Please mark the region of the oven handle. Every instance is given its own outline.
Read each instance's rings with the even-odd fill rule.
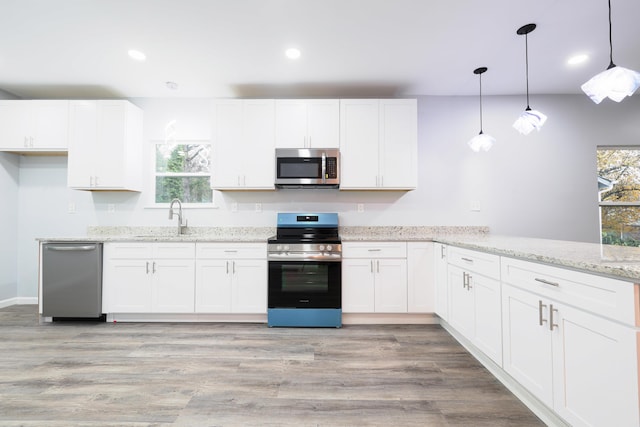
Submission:
[[[276,253],[268,254],[267,261],[295,261],[328,262],[340,262],[342,258],[341,254],[320,254],[298,253],[290,253],[282,254]]]

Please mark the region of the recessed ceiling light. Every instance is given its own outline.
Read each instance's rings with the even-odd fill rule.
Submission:
[[[178,85],[176,82],[168,81],[165,84],[168,89],[173,90],[177,90],[179,86]]]
[[[138,61],[144,61],[146,60],[146,56],[143,52],[133,49],[132,49],[128,51],[128,55],[133,59],[137,60]]]
[[[301,51],[298,49],[294,48],[290,48],[285,51],[285,55],[290,59],[298,59],[301,55]]]
[[[579,54],[569,58],[567,62],[570,65],[575,65],[580,64],[585,62],[590,57],[586,54]]]

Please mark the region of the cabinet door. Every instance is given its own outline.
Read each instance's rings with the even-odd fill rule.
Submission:
[[[242,145],[242,100],[225,100],[215,102],[212,108],[213,158],[214,164],[211,184],[213,188],[238,188],[242,186],[242,159],[244,155],[250,155],[250,153],[244,153]]]
[[[39,100],[35,101],[31,101],[32,127],[30,134],[33,138],[33,144],[32,148],[40,150],[47,150],[64,151],[68,149],[69,126],[69,101],[54,101]]]
[[[415,189],[417,184],[417,100],[411,99],[393,100],[389,98],[380,102],[380,173],[379,186],[388,189]]]
[[[267,294],[268,290],[267,279],[268,277],[267,260],[235,260],[230,262],[233,276],[232,295],[232,312],[237,313],[256,313],[261,314],[267,312]]]
[[[379,171],[379,101],[375,99],[340,100],[340,141],[341,163],[341,183],[340,187],[342,190],[351,189],[377,188]]]
[[[107,304],[104,308],[104,312],[109,313],[148,313],[152,311],[152,278],[150,261],[142,260],[132,260],[119,259],[115,260],[106,260],[103,276],[103,290]]]
[[[9,149],[22,150],[29,147],[30,143],[30,128],[29,105],[29,101],[19,100],[12,100],[8,101],[0,101],[0,147],[3,149]]]
[[[476,274],[471,273],[470,285],[474,300],[474,305],[475,317],[474,324],[475,328],[473,341],[475,345],[500,366],[502,366],[502,344],[501,285],[499,281]]]
[[[407,285],[407,311],[411,313],[434,313],[435,289],[434,260],[434,244],[430,242],[407,242],[407,249],[408,253],[407,260],[407,271],[408,276]]]
[[[340,133],[339,122],[340,118],[339,109],[339,100],[335,99],[328,99],[326,100],[309,100],[307,111],[307,147],[312,148],[338,148],[340,144]]]
[[[276,137],[275,146],[278,148],[302,148],[306,147],[307,139],[307,104],[306,100],[275,100],[275,117],[276,127],[275,131]]]
[[[94,187],[99,188],[120,188],[125,187],[125,167],[126,163],[125,154],[125,140],[127,120],[126,119],[126,108],[122,101],[98,101],[98,141],[93,153]]]
[[[243,120],[242,124],[243,132],[242,147],[236,147],[236,151],[241,148],[241,152],[231,159],[237,159],[242,163],[243,175],[242,179],[245,188],[260,189],[274,189],[275,173],[275,105],[273,100],[243,100]],[[223,160],[229,162],[229,158]]]
[[[552,408],[553,402],[552,367],[552,342],[548,324],[549,304],[536,295],[520,290],[509,285],[503,285],[502,292],[503,336],[503,367],[506,372],[548,406]]]
[[[94,153],[97,151],[98,137],[97,131],[98,127],[98,122],[97,101],[72,101],[70,104],[70,132],[68,156],[68,177],[67,186],[74,188],[89,188],[93,186],[94,166]]]
[[[448,276],[447,245],[436,243],[434,250],[435,290],[435,313],[447,322],[449,318],[448,315],[448,284],[447,286]]]
[[[553,330],[554,374],[554,410],[573,426],[640,426],[638,403],[638,369],[636,332],[633,328],[624,326],[571,307],[553,304],[553,323],[559,325]]]
[[[388,259],[382,258],[373,260],[375,267],[375,294],[374,298],[375,308],[375,312],[384,313],[407,313],[407,263],[406,259]]]
[[[152,296],[152,311],[158,313],[190,313],[194,312],[194,290],[195,268],[193,260],[181,260],[154,260],[152,263],[153,285]]]
[[[374,283],[374,269],[373,260],[369,259],[343,259],[342,264],[342,308],[344,313],[373,313],[375,310]]]
[[[231,313],[232,289],[232,280],[230,265],[232,261],[217,259],[209,259],[205,260],[197,260],[196,267],[195,311],[201,313]]]
[[[454,266],[449,265],[448,270],[449,302],[449,323],[459,332],[469,340],[473,340],[475,333],[475,316],[473,292],[466,287],[467,280],[465,277],[466,271]]]

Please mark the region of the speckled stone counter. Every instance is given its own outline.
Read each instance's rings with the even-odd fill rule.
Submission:
[[[489,232],[489,228],[484,226],[372,226],[368,227],[358,226],[345,226],[340,228],[340,236],[342,241],[431,241],[438,237],[444,237],[453,235],[486,236]]]
[[[487,235],[451,235],[449,236],[438,236],[433,240],[438,242],[500,255],[569,268],[632,281],[640,283],[640,248],[567,241]]]

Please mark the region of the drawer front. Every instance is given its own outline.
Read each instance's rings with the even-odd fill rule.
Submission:
[[[567,304],[586,311],[630,325],[636,325],[636,301],[635,292],[636,286],[632,283],[552,266],[511,258],[503,257],[502,264],[502,281],[512,285]]]
[[[196,243],[196,257],[199,259],[266,259],[267,255],[267,243]]]
[[[195,243],[160,242],[153,244],[153,257],[156,259],[193,259],[195,255]]]
[[[106,242],[104,245],[104,259],[150,259],[153,255],[153,251],[152,244],[144,242]]]
[[[407,254],[407,244],[404,242],[342,242],[342,254],[343,258],[406,258]]]
[[[499,280],[500,278],[500,257],[496,255],[486,253],[453,246],[449,246],[447,250],[448,263],[460,267],[466,271],[475,273]]]

